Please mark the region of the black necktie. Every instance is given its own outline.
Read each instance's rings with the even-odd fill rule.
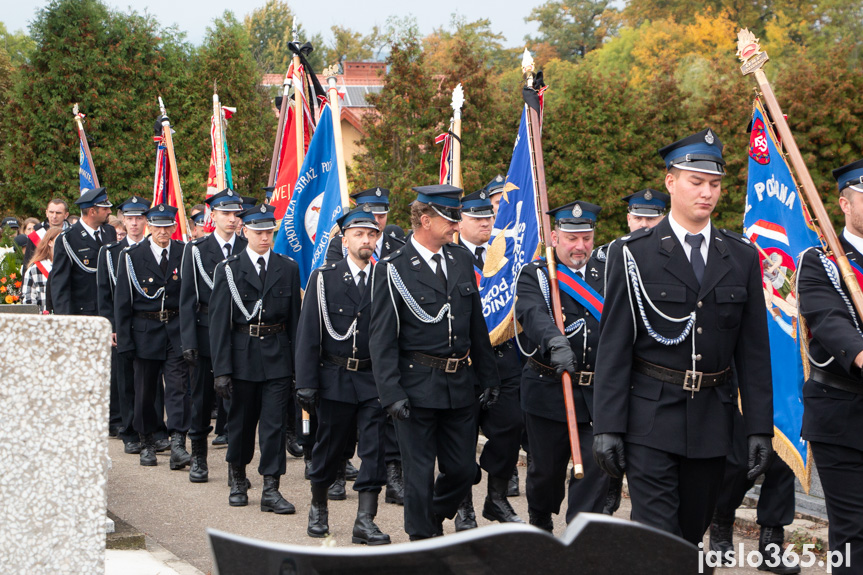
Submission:
[[[359,292],[361,300],[364,295],[366,287],[366,273],[363,269],[358,274],[358,281],[357,285]]]
[[[484,247],[478,245],[475,249],[475,258],[477,263],[477,267],[482,268],[484,264],[483,255]]]
[[[576,273],[582,280],[585,279],[584,276],[584,274],[582,270],[577,270]]]
[[[431,259],[437,263],[436,275],[443,285],[445,289],[447,284],[446,276],[443,270],[443,265],[442,256],[439,254],[434,254]]]
[[[163,275],[167,275],[168,263],[168,250],[163,248],[160,263],[160,267]]]
[[[230,243],[226,243],[225,245],[224,243],[225,257],[227,258],[231,256],[231,245]]]
[[[266,276],[265,260],[263,257],[259,257],[258,262],[259,268],[260,266],[259,276],[262,286],[266,285],[265,284]]]
[[[700,247],[704,239],[703,234],[691,234],[687,233],[685,240],[691,247],[690,261],[697,280],[700,286],[703,278],[705,267],[705,263],[701,253]]]
[[[97,229],[94,234],[96,241],[99,245],[102,245],[102,241],[100,231],[101,230]]]

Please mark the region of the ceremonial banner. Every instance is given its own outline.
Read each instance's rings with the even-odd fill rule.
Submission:
[[[224,156],[223,172],[225,176],[225,184],[227,188],[233,189],[232,173],[227,142],[225,135],[226,120],[230,119],[236,111],[234,107],[220,106],[222,118],[217,122],[215,115],[211,115],[211,159],[208,173],[206,195],[206,199],[220,191],[218,183],[218,172],[217,168],[220,158]],[[207,203],[205,210],[204,230],[209,233],[214,231],[215,227],[212,221],[210,208]],[[221,143],[223,156],[217,153],[217,146]]]
[[[281,145],[277,170],[277,175],[270,204],[275,206],[275,215],[277,219],[283,217],[291,198],[297,179],[298,170],[297,161],[297,130],[300,125],[294,120],[295,112],[294,106],[288,106],[286,113],[286,121]],[[294,90],[294,97],[302,96],[303,120],[302,127],[303,131],[304,155],[308,148],[315,128],[313,114],[306,95],[306,91],[302,88],[305,75],[304,68],[301,64],[296,72],[292,64],[288,73],[292,75],[292,84],[301,88]]]
[[[88,160],[84,145],[84,140],[79,140],[79,176],[80,192],[81,194],[96,187],[93,175],[93,170]]]
[[[327,107],[323,108],[318,125],[310,143],[292,195],[276,233],[273,251],[290,256],[299,263],[302,286],[306,283],[311,272],[323,264],[331,233],[342,212],[340,189],[332,115]]]
[[[153,139],[156,144],[156,148],[157,152],[154,179],[154,186],[152,206],[164,203],[174,207],[179,207],[180,190],[176,190],[171,175],[171,167],[168,156],[164,135],[156,135]],[[178,211],[176,217],[178,225],[175,231],[172,235],[172,239],[184,241],[188,238],[183,237],[182,227],[179,220],[182,212]]]
[[[441,185],[450,184],[451,171],[452,167],[452,148],[451,144],[452,140],[452,133],[448,131],[435,137],[435,144],[443,143],[443,147],[442,152],[439,171],[439,182]]]
[[[540,227],[536,204],[533,170],[528,139],[527,108],[524,104],[519,129],[492,234],[493,238],[487,254],[480,285],[482,297],[483,311],[493,345],[497,345],[514,336],[513,317],[514,294],[516,278],[522,266],[538,254]]]
[[[773,384],[775,434],[773,441],[776,451],[791,468],[807,491],[810,483],[808,444],[800,436],[803,415],[802,394],[804,375],[798,340],[800,336],[797,299],[792,278],[796,270],[797,255],[809,247],[819,245],[817,234],[809,223],[810,217],[787,163],[780,151],[781,147],[760,101],[756,98],[751,127],[746,208],[744,216],[744,233],[760,251],[763,276],[763,286],[767,310]]]

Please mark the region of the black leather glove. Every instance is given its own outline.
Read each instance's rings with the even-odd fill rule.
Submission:
[[[482,409],[487,410],[492,407],[498,402],[500,394],[500,386],[493,386],[485,389],[480,396],[479,401]]]
[[[748,468],[747,479],[753,480],[760,475],[765,472],[771,461],[774,454],[771,437],[766,435],[753,435],[748,437]]]
[[[135,351],[133,350],[127,350],[129,351],[120,352],[120,355],[126,362],[130,363],[134,361],[135,357]]]
[[[615,478],[622,477],[625,470],[624,445],[622,435],[617,433],[603,433],[595,435],[593,445],[593,454],[596,461],[600,468],[610,476]]]
[[[387,412],[393,419],[404,420],[408,419],[410,416],[410,404],[408,399],[401,399],[385,407]]]
[[[198,349],[187,349],[183,351],[183,356],[186,362],[192,367],[197,367],[198,363]]]
[[[230,375],[215,376],[214,383],[214,390],[216,394],[223,399],[228,400],[231,398],[232,390],[232,379]]]
[[[296,399],[301,408],[310,414],[314,414],[318,398],[318,390],[313,388],[302,388],[296,390]]]
[[[566,370],[572,377],[576,371],[575,362],[575,358],[568,340],[565,336],[559,335],[550,339],[547,346],[550,351],[550,361],[559,376]]]

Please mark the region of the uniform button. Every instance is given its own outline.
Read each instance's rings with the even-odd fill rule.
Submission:
[[[452,297],[450,296],[447,297],[448,301],[451,301],[452,299]]]
[[[731,297],[732,301],[734,298],[734,294],[732,293],[730,297]]]
[[[696,303],[698,308],[702,308],[703,307],[703,303],[704,302],[700,301]]]
[[[591,346],[590,348],[589,346],[587,349],[588,352],[591,352],[592,350]]]
[[[410,364],[409,367],[411,369],[413,369],[414,365],[413,367],[413,364]]]
[[[700,327],[699,326],[696,330],[697,334],[701,335],[703,333],[703,329]]]
[[[423,300],[425,299],[424,296],[421,296],[420,299]]]
[[[453,340],[457,340],[457,336],[453,336]]]
[[[695,361],[701,361],[702,359],[702,355],[700,354],[695,355]]]
[[[591,370],[591,366],[590,365],[586,365],[585,368],[586,371],[590,371]]]
[[[499,351],[497,353],[498,357],[503,357],[503,352]]]
[[[343,312],[343,309],[341,308],[339,308],[339,312]]]
[[[358,318],[361,317],[361,312],[358,312],[357,315]]]
[[[661,297],[666,297],[666,292],[664,291],[660,293]]]
[[[587,332],[588,334],[592,333],[590,329],[588,329]]]

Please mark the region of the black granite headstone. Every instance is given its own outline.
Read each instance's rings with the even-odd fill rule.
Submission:
[[[538,575],[607,575],[619,573],[646,575],[713,573],[713,569],[706,566],[699,572],[699,550],[688,542],[667,533],[637,523],[603,515],[581,513],[576,517],[559,539],[530,525],[498,524],[429,540],[371,548],[351,546],[327,548],[273,543],[243,537],[212,529],[208,530],[216,571],[220,575],[325,575],[347,573],[351,575],[384,575],[420,572],[424,575],[488,575],[511,574]]]

